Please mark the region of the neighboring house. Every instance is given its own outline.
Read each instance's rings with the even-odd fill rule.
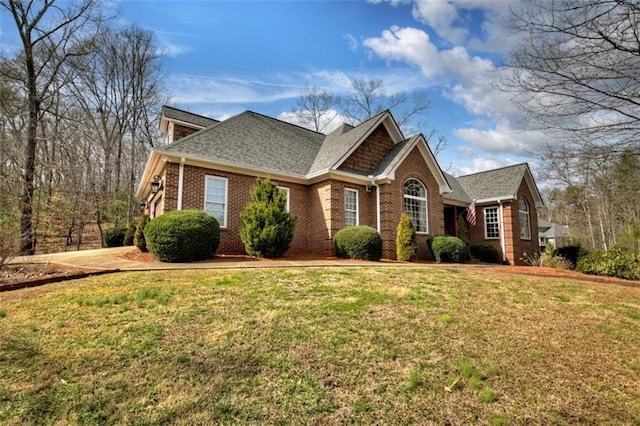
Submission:
[[[164,106],[160,125],[171,144],[153,149],[145,169],[137,195],[143,199],[152,218],[170,210],[203,209],[217,218],[221,227],[220,253],[245,253],[239,235],[240,215],[248,203],[257,177],[268,178],[286,192],[289,212],[299,219],[289,253],[310,253],[327,256],[333,254],[333,235],[347,225],[368,225],[378,230],[383,238],[383,257],[394,259],[396,230],[402,211],[409,213],[418,234],[419,258],[431,258],[426,243],[427,235],[455,235],[458,218],[475,199],[477,224],[470,226],[471,242],[487,241],[497,246],[505,263],[522,264],[522,256],[538,251],[538,243],[531,224],[537,224],[536,207],[543,204],[528,166],[523,164],[457,178],[442,172],[423,135],[405,138],[390,112],[385,111],[354,127],[346,124],[326,135],[250,111],[244,112],[221,122]]]
[[[569,244],[570,238],[569,225],[562,225],[548,221],[544,219],[538,219],[538,233],[540,250],[544,251],[547,245],[551,244],[556,248],[560,248]]]

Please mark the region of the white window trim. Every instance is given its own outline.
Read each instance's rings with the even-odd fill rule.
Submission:
[[[521,221],[521,215],[526,214],[527,218],[528,227],[529,235],[528,237],[523,236],[523,232],[522,223],[519,223],[520,227],[520,240],[530,241],[532,238],[531,226],[530,205],[528,201],[525,197],[521,197],[518,202],[519,212],[518,220]],[[524,200],[528,210],[526,211],[520,209],[520,201]]]
[[[501,232],[500,219],[500,215],[499,208],[496,206],[492,207],[486,207],[483,209],[484,221],[484,229],[485,239],[490,240],[496,240],[500,238]],[[498,227],[498,236],[493,237],[489,237],[487,234],[487,210],[489,210],[490,209],[495,209],[496,211],[496,223]]]
[[[402,207],[404,212],[406,212],[404,209],[404,200],[407,198],[426,202],[425,203],[425,225],[426,231],[417,231],[416,229],[416,234],[425,235],[429,234],[429,212],[428,197],[428,193],[425,185],[419,180],[415,178],[408,178],[403,184],[403,203]],[[404,186],[408,180],[415,180],[421,184],[425,191],[425,196],[424,198],[416,196],[408,195],[404,193]]]
[[[282,192],[285,192],[286,194],[286,202],[285,211],[288,213],[290,213],[290,188],[288,187],[280,186],[276,186],[276,188]]]
[[[353,211],[351,210],[347,210],[346,200],[346,196],[347,192],[350,192],[355,193],[355,206],[356,226],[359,226],[359,192],[357,189],[349,188],[345,188],[345,198],[344,196],[345,204],[345,213],[348,211]],[[345,226],[346,224],[346,213],[345,215]]]
[[[227,215],[228,209],[228,178],[217,176],[209,175],[205,175],[204,190],[204,199],[203,210],[206,211],[206,207],[207,201],[206,202],[207,183],[208,179],[221,180],[225,182],[225,191],[224,212],[224,225],[220,224],[220,229],[226,229],[228,224],[228,219]]]

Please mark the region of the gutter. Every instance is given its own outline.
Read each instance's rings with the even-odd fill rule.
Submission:
[[[499,209],[500,215],[499,219],[500,221],[500,240],[502,251],[503,262],[504,264],[507,260],[506,255],[506,247],[505,230],[504,211],[504,207],[502,201],[504,201],[499,199],[497,201],[500,207],[500,211]]]
[[[381,208],[380,191],[380,187],[375,181],[373,178],[373,175],[368,175],[369,179],[371,179],[371,185],[376,188],[376,222],[377,232],[381,234]]]
[[[184,171],[185,159],[183,156],[180,161],[179,169],[178,182],[177,206],[177,210],[182,210],[183,200],[183,191],[184,175]]]

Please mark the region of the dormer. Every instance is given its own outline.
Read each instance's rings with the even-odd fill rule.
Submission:
[[[165,136],[167,144],[177,141],[187,136],[219,122],[218,120],[213,119],[200,115],[181,110],[170,106],[163,105],[160,123],[160,131]]]

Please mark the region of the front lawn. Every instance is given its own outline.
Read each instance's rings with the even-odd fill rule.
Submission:
[[[640,288],[571,280],[484,273],[451,267],[394,268],[352,268],[339,268],[165,271],[109,275],[0,294],[0,424],[117,424],[306,423],[417,424],[521,424],[603,423],[640,425]]]

